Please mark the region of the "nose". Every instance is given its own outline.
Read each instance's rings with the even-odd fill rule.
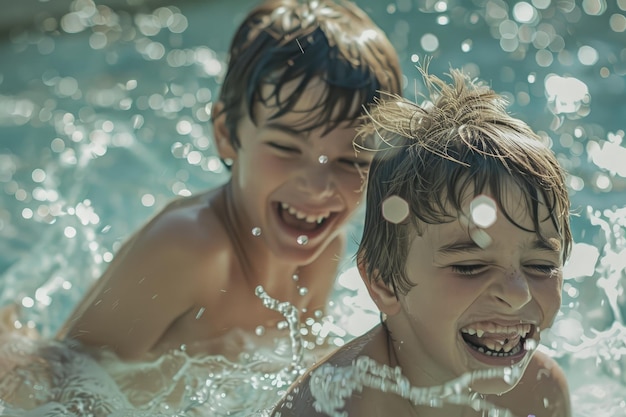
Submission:
[[[316,198],[326,198],[332,196],[335,190],[334,179],[329,167],[319,163],[303,166],[300,170],[297,181],[298,189]]]
[[[531,301],[532,295],[528,280],[528,278],[522,273],[516,269],[502,275],[494,285],[494,295],[499,301],[513,310],[518,310]]]

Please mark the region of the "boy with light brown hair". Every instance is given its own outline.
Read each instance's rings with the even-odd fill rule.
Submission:
[[[567,417],[571,415],[569,394],[563,372],[554,360],[537,349],[542,331],[552,325],[561,303],[562,267],[570,251],[572,240],[569,219],[569,201],[564,172],[550,149],[525,123],[509,115],[503,98],[484,85],[453,69],[449,84],[423,70],[424,79],[431,98],[420,105],[390,95],[372,110],[358,138],[378,137],[381,145],[369,169],[365,225],[357,256],[358,269],[383,318],[382,323],[320,362],[291,387],[271,415],[307,417],[316,416],[483,416],[492,405],[521,417]]]
[[[401,76],[397,55],[388,39],[364,12],[351,2],[280,0],[268,0],[252,10],[239,27],[232,41],[228,69],[219,97],[212,110],[215,141],[221,159],[228,163],[232,176],[224,186],[170,203],[123,245],[108,268],[71,315],[57,336],[61,339],[74,340],[87,347],[109,349],[123,359],[146,359],[183,346],[188,353],[219,353],[207,343],[234,330],[254,331],[258,327],[274,328],[284,317],[266,308],[254,292],[259,284],[273,298],[292,303],[306,316],[325,308],[345,245],[345,225],[362,201],[363,177],[372,159],[371,152],[354,152],[353,141],[363,111],[384,91],[400,94]]]

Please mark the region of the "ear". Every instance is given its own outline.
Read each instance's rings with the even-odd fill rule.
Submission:
[[[357,266],[360,274],[364,282],[370,296],[381,312],[388,316],[392,316],[398,313],[401,308],[401,304],[392,288],[389,287],[380,277],[380,273],[378,269],[374,270],[373,276],[368,276],[365,263],[360,256],[357,260]]]
[[[212,111],[214,116],[212,119],[215,142],[220,158],[225,161],[234,161],[237,156],[237,150],[234,148],[230,139],[230,133],[226,123],[226,113],[224,110],[224,106],[223,102],[219,101],[214,104]]]

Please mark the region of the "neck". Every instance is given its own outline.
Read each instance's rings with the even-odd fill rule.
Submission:
[[[298,270],[298,265],[286,262],[273,254],[267,247],[261,237],[254,236],[252,229],[255,227],[245,213],[240,210],[235,202],[236,198],[230,181],[222,187],[220,194],[218,214],[231,241],[242,274],[247,282],[254,288],[260,284],[271,294],[273,288],[283,286],[287,277],[291,277]]]
[[[402,369],[402,373],[407,377],[412,386],[419,387],[426,387],[441,386],[458,377],[441,369],[441,365],[436,362],[424,347],[424,344],[419,335],[415,333],[409,318],[405,317],[405,313],[401,312],[398,314],[387,318],[385,327],[387,331],[390,366],[398,366]],[[470,394],[469,386],[466,393]]]
[[[408,378],[411,386],[421,388],[440,386],[448,382],[441,379],[434,378],[424,365],[429,360],[416,353],[414,349],[419,345],[419,341],[400,340],[393,337],[393,330],[390,330],[389,323],[386,322],[382,323],[387,335],[388,363],[390,367],[400,367],[403,375]],[[466,405],[460,405],[445,401],[439,404],[433,406],[427,405],[416,405],[411,403],[411,406],[417,416],[424,417],[479,417],[481,414],[471,409],[471,402],[474,395],[469,388],[463,388],[462,391],[456,393],[455,396],[458,400],[453,402],[465,404]],[[402,332],[398,331],[397,322],[395,322],[390,326],[400,334],[413,334],[406,331]]]

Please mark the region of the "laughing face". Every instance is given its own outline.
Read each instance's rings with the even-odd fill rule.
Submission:
[[[234,153],[232,173],[233,195],[237,202],[236,206],[245,210],[239,217],[250,228],[259,227],[262,233],[259,237],[273,253],[283,259],[305,265],[313,261],[338,233],[356,209],[362,198],[363,180],[372,158],[370,154],[363,152],[356,154],[352,143],[356,132],[354,126],[343,125],[325,134],[324,127],[305,132],[297,132],[297,127],[307,122],[311,115],[306,110],[319,101],[324,89],[311,84],[293,110],[279,117],[272,117],[278,109],[270,103],[256,103],[254,123],[246,114],[238,123],[238,135],[241,145]]]
[[[527,231],[511,223],[496,207],[494,219],[481,227],[471,220],[470,206],[472,198],[468,198],[466,213],[455,222],[424,226],[423,233],[412,240],[406,263],[407,275],[415,285],[406,295],[400,295],[396,304],[389,312],[388,324],[396,349],[398,360],[407,376],[415,383],[422,385],[440,384],[470,371],[483,370],[495,367],[512,367],[524,372],[539,341],[540,331],[551,325],[560,306],[562,281],[562,240],[549,218],[547,210],[540,205],[541,232],[545,239],[539,239],[536,233]],[[528,230],[533,230],[533,223],[520,190],[511,183],[503,199],[506,210],[517,224]],[[507,382],[496,378],[491,380],[479,380],[472,384],[472,389],[485,394],[503,393],[511,389],[518,381]]]

